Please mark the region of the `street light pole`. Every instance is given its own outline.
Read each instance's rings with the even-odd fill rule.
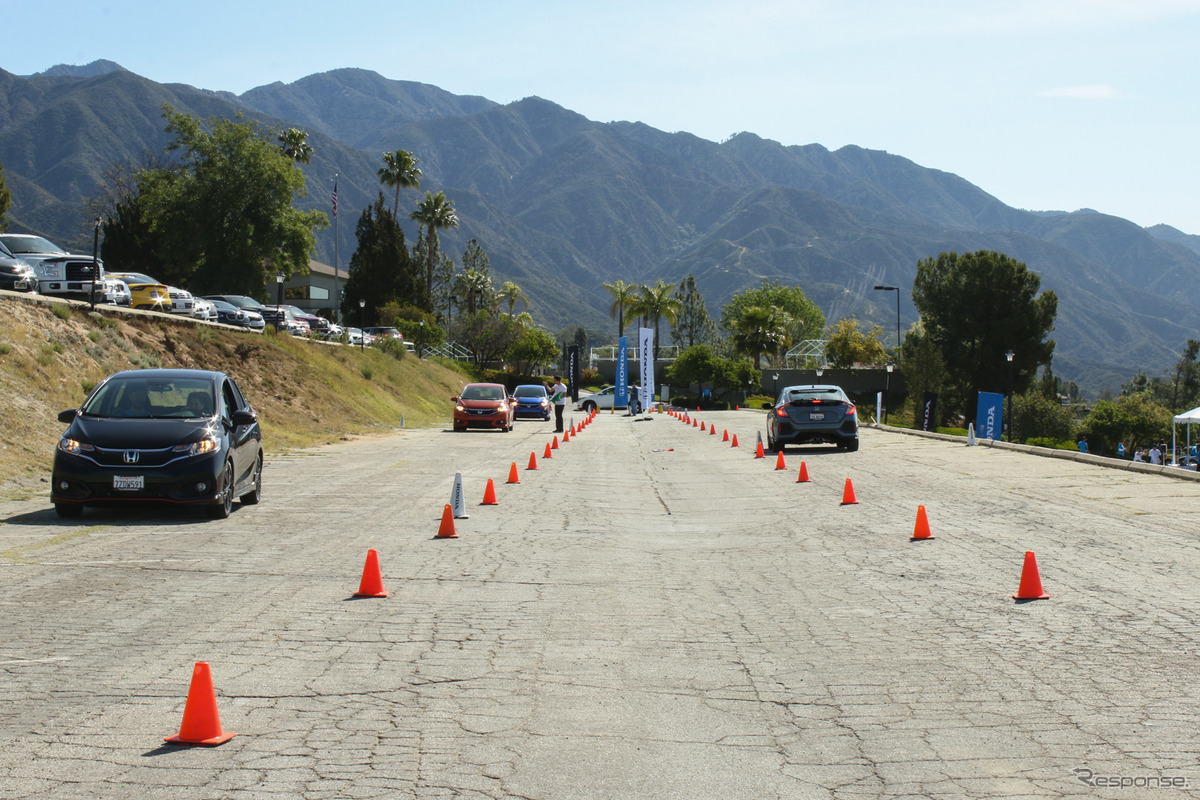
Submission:
[[[360,352],[365,352],[365,299],[359,299],[360,313]]]
[[[888,424],[888,413],[890,389],[890,378],[895,366],[894,362],[889,360],[886,365],[886,373],[887,373],[884,398],[884,425]]]
[[[887,285],[875,285],[874,290],[893,291],[896,293],[896,335],[897,339],[896,346],[898,351],[901,343],[900,336],[900,292],[899,287]]]
[[[1008,399],[1008,440],[1011,444],[1013,440],[1012,415],[1012,406],[1013,400],[1012,396],[1013,388],[1013,381],[1012,364],[1014,356],[1014,351],[1010,349],[1006,352],[1008,385],[1007,389]]]
[[[96,292],[96,281],[101,277],[101,272],[98,260],[98,237],[101,224],[101,218],[98,214],[94,223],[94,237],[93,252],[92,279],[90,299],[91,309],[94,313],[96,302],[95,296]]]
[[[417,353],[418,358],[423,358],[423,351],[425,327],[425,320],[423,319],[419,321],[419,337]]]

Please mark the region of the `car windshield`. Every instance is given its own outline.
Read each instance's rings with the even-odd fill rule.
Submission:
[[[210,382],[202,379],[188,378],[169,381],[158,381],[133,376],[124,378],[115,378],[105,383],[85,404],[79,413],[87,416],[107,418],[195,418],[212,416],[214,407],[213,389]]]
[[[229,312],[237,312],[240,310],[231,304],[223,301],[216,300],[212,300],[211,303],[218,309]]]
[[[468,386],[463,389],[462,399],[469,400],[499,401],[504,399],[504,391],[502,387],[496,386]]]
[[[835,387],[801,387],[797,388],[786,388],[780,396],[780,403],[837,403],[843,400],[842,393]]]
[[[13,254],[55,254],[65,252],[49,241],[41,237],[9,236],[0,236],[0,240]]]
[[[540,386],[518,386],[514,392],[514,397],[530,397],[543,398],[547,396],[546,389]]]

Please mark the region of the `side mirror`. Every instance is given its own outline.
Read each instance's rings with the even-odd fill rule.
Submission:
[[[74,421],[78,413],[78,409],[68,409],[58,413],[57,417],[58,421],[65,424],[69,424]]]
[[[257,423],[257,413],[252,409],[240,409],[233,412],[232,419],[234,425],[237,426],[251,425]]]
[[[460,400],[458,396],[452,396],[450,399],[451,401],[456,403]]]

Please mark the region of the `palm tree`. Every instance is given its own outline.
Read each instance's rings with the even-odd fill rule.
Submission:
[[[675,286],[658,279],[655,285],[642,285],[640,292],[640,297],[633,310],[652,323],[655,331],[654,358],[658,358],[660,345],[659,328],[661,319],[666,318],[669,324],[674,324],[683,306],[681,301],[674,296]]]
[[[521,302],[526,310],[529,306],[529,302],[522,290],[515,282],[509,281],[505,281],[498,290],[494,293],[494,297],[497,303],[503,301],[507,302],[508,308],[508,316],[513,316],[516,303]]]
[[[417,210],[410,213],[411,219],[426,227],[427,290],[432,297],[434,268],[436,261],[438,246],[437,230],[442,229],[458,228],[458,219],[451,202],[446,199],[443,192],[439,191],[436,195],[426,190],[424,199],[418,204]]]
[[[376,172],[383,185],[395,188],[395,197],[393,215],[398,215],[398,196],[401,188],[419,188],[419,180],[422,175],[421,170],[416,166],[417,160],[410,151],[398,150],[393,152],[385,152],[382,157],[385,165]]]
[[[776,306],[765,308],[761,306],[751,306],[745,310],[741,318],[736,321],[733,337],[735,352],[754,357],[755,369],[761,370],[761,358],[764,353],[776,351],[784,342],[787,335],[788,316]]]
[[[288,128],[280,133],[277,138],[281,145],[282,152],[288,157],[295,161],[306,165],[310,163],[314,149],[306,143],[307,135],[305,131],[295,128]]]
[[[618,320],[618,339],[624,335],[625,321],[625,310],[633,308],[640,298],[639,289],[636,285],[627,283],[622,280],[618,280],[612,283],[607,283],[603,286],[613,296],[614,300],[610,308],[610,316]]]
[[[465,300],[467,313],[474,314],[479,305],[486,305],[492,292],[492,284],[490,276],[484,271],[472,268],[465,268],[455,281],[455,292],[457,296]]]

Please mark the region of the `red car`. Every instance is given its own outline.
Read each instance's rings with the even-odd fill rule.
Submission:
[[[465,386],[460,396],[450,398],[455,402],[453,425],[455,431],[464,430],[470,427],[497,428],[507,432],[512,430],[514,421],[514,405],[509,398],[504,385],[493,383],[473,383]]]

